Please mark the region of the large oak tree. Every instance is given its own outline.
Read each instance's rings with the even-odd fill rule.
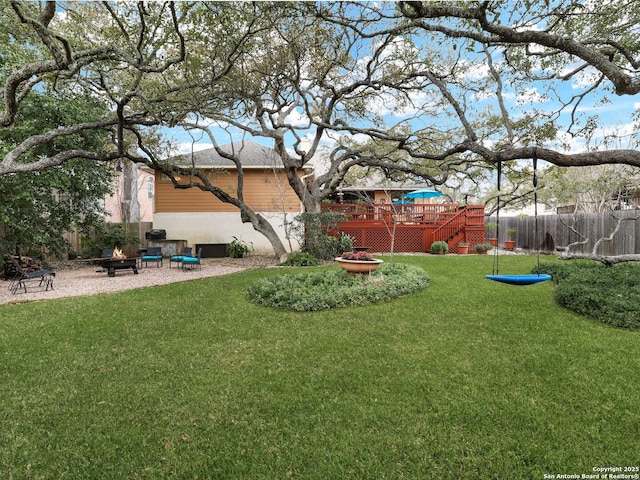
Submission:
[[[592,6],[588,12],[576,2],[539,0],[522,3],[516,9],[511,2],[290,3],[278,2],[238,3],[234,2],[103,4],[68,4],[63,17],[52,1],[43,8],[17,1],[2,5],[2,22],[19,24],[2,42],[11,46],[4,79],[0,125],[9,129],[22,100],[43,80],[71,94],[89,91],[111,101],[114,112],[109,116],[59,128],[29,139],[2,158],[0,174],[23,170],[35,170],[79,157],[105,161],[120,156],[147,163],[169,174],[199,174],[194,169],[182,170],[163,161],[168,153],[149,140],[149,127],[177,127],[205,130],[217,145],[219,130],[268,139],[285,166],[290,184],[307,210],[314,213],[354,166],[399,173],[438,184],[503,163],[506,171],[523,169],[518,161],[536,156],[558,166],[582,166],[621,163],[639,167],[640,154],[636,149],[636,125],[627,136],[597,134],[603,118],[580,114],[581,107],[596,99],[603,105],[613,95],[633,98],[639,92],[637,12],[623,1]],[[24,153],[50,138],[92,128],[107,129],[113,135],[114,149],[107,155],[75,150],[25,163]],[[238,195],[232,196],[202,182],[193,185],[239,207],[243,218],[271,238],[276,253],[284,251],[263,219],[244,204],[240,174]],[[323,160],[311,182],[304,182],[296,173],[323,152]]]

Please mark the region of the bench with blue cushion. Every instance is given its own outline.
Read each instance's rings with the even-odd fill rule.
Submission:
[[[201,269],[201,264],[200,260],[202,249],[200,248],[197,253],[196,257],[183,257],[182,262],[182,266],[183,270],[192,269],[197,269],[195,268]]]
[[[191,257],[192,253],[192,247],[185,247],[181,255],[175,255],[170,257],[170,269],[172,264],[173,263],[182,263],[184,258],[189,257]]]

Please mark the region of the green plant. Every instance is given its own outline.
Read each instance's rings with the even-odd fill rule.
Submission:
[[[259,305],[297,311],[314,311],[365,305],[386,301],[422,289],[428,285],[429,277],[423,269],[403,264],[383,264],[379,270],[367,276],[344,275],[342,271],[336,269],[269,277],[259,280],[248,289],[246,298]]]
[[[61,260],[72,248],[67,239],[67,233],[76,229],[86,230],[100,224],[105,217],[104,206],[105,195],[113,194],[114,170],[107,162],[96,162],[85,158],[81,155],[74,155],[54,167],[14,173],[0,176],[0,190],[2,197],[0,204],[0,252],[40,257],[54,255]],[[30,94],[21,99],[19,112],[10,128],[0,128],[0,156],[4,156],[27,139],[63,126],[69,126],[92,119],[102,118],[109,110],[107,104],[98,99],[78,94],[66,94],[55,88],[44,87],[40,89],[29,89]],[[20,163],[27,164],[42,158],[51,158],[72,150],[92,152],[99,156],[109,149],[109,131],[101,129],[87,129],[75,134],[55,136],[44,142],[37,142],[38,146],[26,149],[19,154]],[[3,57],[3,67],[9,64]]]
[[[82,255],[88,257],[99,257],[103,249],[118,247],[124,249],[125,247],[139,245],[141,240],[130,232],[125,224],[119,223],[102,222],[94,227],[89,233],[81,238]]]
[[[300,266],[298,267],[307,266],[316,266],[320,264],[320,260],[306,252],[296,251],[288,254],[287,259],[281,265],[288,266]]]
[[[330,212],[321,212],[317,213],[309,212],[305,212],[296,216],[289,226],[289,230],[293,238],[295,238],[301,246],[302,251],[306,252],[320,259],[327,260],[332,259],[344,251],[351,250],[353,247],[352,238],[343,233],[337,237],[329,234],[337,227],[338,223],[346,219],[345,214]]]
[[[338,248],[338,253],[349,251],[352,251],[354,247],[353,238],[349,235],[343,232],[342,231],[338,239],[339,243]]]
[[[247,255],[251,251],[253,250],[253,245],[250,241],[249,243],[239,240],[237,237],[233,236],[231,241],[227,247],[227,251],[228,255],[232,258],[241,258]]]
[[[554,292],[557,303],[577,313],[617,327],[640,329],[640,287],[636,279],[640,276],[640,264],[620,264],[609,267],[593,262],[568,262],[560,265],[541,265],[541,272],[551,274],[556,285]]]
[[[324,253],[322,258],[329,261],[344,252],[353,250],[353,241],[351,237],[345,233],[341,233],[338,237],[327,235],[324,240]]]
[[[488,232],[490,237],[495,237],[497,233],[498,225],[496,222],[489,222],[485,224],[485,228],[487,232]]]
[[[430,247],[430,251],[433,255],[434,254],[448,253],[448,245],[446,242],[442,241],[437,241],[432,243]]]
[[[517,228],[516,228],[511,227],[506,230],[507,235],[510,240],[513,240],[513,237],[516,232],[517,232]]]
[[[476,244],[474,248],[476,249],[474,250],[480,253],[485,252],[486,252],[492,249],[493,247],[489,244]]]
[[[467,242],[460,242],[459,241],[458,246],[464,247],[468,247],[469,245],[469,243]]]

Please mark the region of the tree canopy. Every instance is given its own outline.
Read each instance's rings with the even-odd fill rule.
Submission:
[[[192,2],[34,4],[15,0],[0,7],[3,51],[1,128],[12,128],[25,99],[46,84],[65,97],[92,94],[111,106],[108,115],[59,126],[30,137],[2,154],[0,175],[24,171],[36,171],[77,158],[102,161],[123,158],[145,163],[170,175],[198,173],[166,163],[170,150],[155,135],[178,127],[205,138],[216,147],[238,137],[262,138],[280,156],[290,184],[308,211],[317,211],[321,200],[332,194],[353,167],[367,167],[440,185],[466,177],[473,186],[499,163],[515,176],[525,174],[527,166],[518,161],[535,157],[565,167],[613,164],[640,166],[640,153],[637,149],[638,108],[628,110],[605,129],[607,107],[616,97],[636,98],[640,90],[639,10],[624,0],[586,6],[569,0],[532,0],[515,4],[501,1],[440,2]],[[50,155],[26,156],[46,143],[87,130],[107,131],[113,142],[111,151],[71,148]],[[271,236],[265,221],[242,201],[242,174],[235,197],[201,181],[197,186],[232,204],[260,231]],[[301,180],[297,170],[312,163],[316,168],[312,181]]]
[[[0,237],[2,252],[34,253],[45,250],[51,253],[60,253],[68,249],[63,235],[77,226],[86,229],[102,222],[105,214],[103,202],[106,194],[111,193],[114,169],[108,164],[97,164],[78,157],[56,166],[34,172],[19,172],[0,176],[0,189],[2,196],[0,203],[0,223],[3,233]],[[80,121],[84,117],[95,115],[104,110],[104,105],[90,99],[68,101],[49,91],[47,94],[32,94],[24,101],[11,129],[0,129],[0,153],[9,150],[30,136],[46,132],[58,125]],[[41,145],[24,157],[24,161],[55,155],[69,148],[84,148],[99,152],[109,146],[109,137],[94,131],[84,131],[72,136],[57,139],[46,145]]]

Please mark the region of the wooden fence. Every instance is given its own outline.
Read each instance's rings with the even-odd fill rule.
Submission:
[[[537,236],[535,225],[536,221],[535,217],[526,216],[510,217],[500,217],[498,229],[499,233],[498,239],[499,245],[503,245],[507,237],[507,230],[511,228],[517,229],[513,237],[516,242],[516,248],[535,250],[539,249],[544,252],[556,251],[556,247],[563,247],[582,239],[565,225],[570,226],[589,239],[588,244],[572,247],[571,252],[591,253],[597,239],[609,237],[614,230],[617,222],[616,218],[624,218],[629,219],[622,222],[619,230],[611,241],[602,243],[596,253],[607,256],[640,253],[640,211],[636,210],[601,213],[549,215],[538,215],[537,220]],[[487,228],[486,238],[494,237],[496,233]],[[486,217],[486,223],[496,222],[496,217]]]
[[[131,234],[138,237],[141,241],[141,245],[145,245],[145,234],[151,230],[153,226],[153,222],[138,222],[129,224],[129,230]],[[79,230],[75,230],[71,232],[69,232],[65,235],[65,239],[69,242],[75,251],[81,251],[80,239],[81,235]],[[139,246],[131,246],[129,247],[124,247],[124,253],[128,256],[134,256]]]

